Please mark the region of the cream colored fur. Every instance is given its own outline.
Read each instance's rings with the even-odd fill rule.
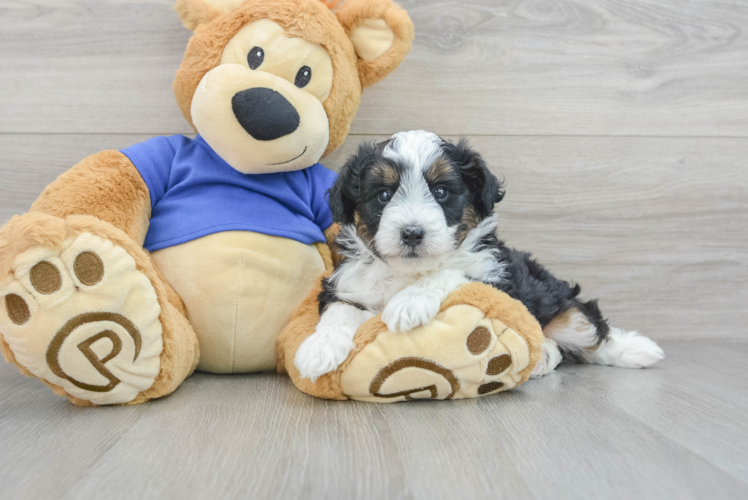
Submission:
[[[309,246],[289,239],[242,231],[231,231],[212,234],[187,243],[153,252],[153,258],[168,280],[181,296],[187,308],[187,315],[196,332],[201,350],[199,370],[217,373],[236,373],[272,370],[277,366],[275,343],[280,332],[288,323],[293,313],[303,300],[319,274],[324,271],[324,262],[315,246]],[[194,256],[210,256],[201,259]]]
[[[298,38],[285,37],[281,26],[271,20],[261,19],[246,25],[229,41],[222,54],[221,64],[206,73],[195,90],[191,106],[193,124],[198,132],[219,156],[235,169],[246,174],[256,174],[291,171],[306,168],[320,160],[329,142],[329,123],[323,104],[330,92],[333,82],[332,63],[328,54],[322,47]],[[232,98],[239,92],[254,88],[266,88],[276,91],[291,104],[300,117],[298,128],[285,136],[270,140],[259,140],[250,136],[235,117]],[[247,65],[247,53],[255,46],[264,48],[265,55],[261,66],[254,71]],[[301,89],[292,84],[297,72],[304,66],[310,67],[313,77],[309,85]]]
[[[359,23],[351,32],[350,39],[353,44],[357,54],[362,60],[368,61],[372,61],[383,55],[389,50],[393,43],[395,38],[393,32],[384,19],[363,19]]]
[[[388,377],[379,390],[380,394],[390,395],[414,388],[436,386],[437,399],[444,399],[451,394],[451,399],[471,398],[479,395],[479,387],[490,382],[501,382],[495,390],[509,390],[522,381],[520,372],[528,366],[530,359],[529,346],[520,335],[497,319],[492,321],[477,307],[466,305],[457,305],[441,313],[427,326],[412,330],[406,335],[385,331],[353,358],[341,377],[342,391],[352,399],[376,402],[395,402],[404,400],[406,396],[386,397],[372,395],[370,390],[372,382],[380,370],[388,365],[393,358],[420,358],[431,361],[449,370],[460,383],[455,391],[448,379],[434,371],[417,367],[412,367],[401,370]],[[476,328],[485,328],[490,336],[485,348],[475,355],[466,348],[466,341]],[[489,360],[505,354],[512,358],[512,363],[498,374],[490,375],[486,374]],[[412,398],[432,398],[429,391],[411,393]]]
[[[0,288],[0,296],[11,294],[21,297],[29,307],[30,319],[19,326],[8,317],[7,309],[0,306],[0,328],[17,361],[37,377],[64,388],[69,395],[99,404],[114,404],[131,402],[140,392],[150,389],[159,373],[162,348],[162,326],[159,320],[160,310],[155,290],[146,276],[137,270],[134,259],[121,248],[106,240],[87,233],[68,239],[59,248],[35,247],[17,256],[13,263],[14,279]],[[81,383],[97,387],[106,386],[109,382],[84,356],[80,345],[103,331],[112,331],[121,344],[116,354],[105,366],[118,381],[114,388],[106,392],[97,392],[80,387]],[[123,325],[105,317],[84,322],[70,331],[54,355],[65,377],[53,372],[48,361],[52,340],[64,338],[60,335],[67,323],[82,314],[93,316],[100,311],[119,314],[134,324],[138,334],[137,342]],[[81,283],[74,270],[75,258],[83,252],[94,252],[103,262],[104,275],[100,282],[90,286]],[[58,290],[48,295],[36,290],[30,278],[32,268],[40,262],[49,262],[59,271],[61,284]],[[91,344],[90,348],[98,359],[105,359],[115,348],[113,341],[106,336]]]

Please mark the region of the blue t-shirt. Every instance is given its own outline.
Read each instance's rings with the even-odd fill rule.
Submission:
[[[211,234],[224,231],[242,230],[289,238],[307,244],[325,241],[323,231],[332,224],[332,217],[325,195],[336,179],[335,173],[319,164],[297,171],[262,174],[243,174],[233,168],[217,155],[199,135],[193,140],[181,135],[168,137],[157,137],[122,150],[139,171],[149,189],[152,211],[149,228],[144,245],[147,250],[153,251],[187,242]]]

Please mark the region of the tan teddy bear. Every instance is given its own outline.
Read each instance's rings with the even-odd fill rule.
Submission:
[[[173,84],[178,105],[198,134],[195,139],[179,136],[154,138],[121,151],[105,151],[88,157],[48,186],[26,214],[14,217],[0,232],[0,346],[7,360],[78,405],[139,403],[171,393],[195,369],[217,373],[250,372],[288,368],[295,383],[303,390],[323,397],[385,400],[466,397],[507,389],[526,379],[538,355],[540,329],[524,308],[494,290],[467,286],[448,299],[432,327],[442,333],[440,348],[394,336],[375,319],[364,326],[356,340],[359,348],[339,370],[313,383],[300,379],[287,361],[318,319],[314,311],[319,276],[333,266],[327,242],[332,222],[325,195],[336,175],[316,162],[344,143],[364,89],[383,78],[398,66],[410,49],[414,26],[404,11],[390,0],[347,0],[334,10],[320,0],[177,0],[176,10],[186,27],[194,31]]]

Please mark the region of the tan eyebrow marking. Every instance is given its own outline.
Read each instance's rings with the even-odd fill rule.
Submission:
[[[433,162],[426,173],[426,180],[431,184],[438,183],[439,180],[446,178],[453,177],[454,175],[454,171],[452,166],[445,158],[439,158]]]
[[[372,167],[372,175],[377,178],[381,180],[383,184],[390,185],[396,184],[400,182],[400,174],[397,169],[387,164],[381,164],[381,163]]]

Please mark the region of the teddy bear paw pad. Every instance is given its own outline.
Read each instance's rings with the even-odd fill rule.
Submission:
[[[72,396],[99,404],[113,404],[131,402],[138,394],[152,386],[160,369],[160,356],[163,347],[160,308],[155,291],[149,279],[136,268],[135,260],[125,250],[109,241],[88,233],[67,240],[58,248],[34,247],[18,255],[12,263],[13,277],[0,288],[0,331],[18,362],[36,376],[63,389]]]
[[[372,343],[366,346],[352,358],[341,377],[342,392],[353,399],[382,402],[391,402],[418,399],[459,399],[488,395],[513,388],[522,381],[522,372],[530,362],[529,346],[521,336],[499,320],[487,318],[478,308],[460,304],[442,312],[429,324],[405,334],[397,334],[387,331],[380,333]]]

